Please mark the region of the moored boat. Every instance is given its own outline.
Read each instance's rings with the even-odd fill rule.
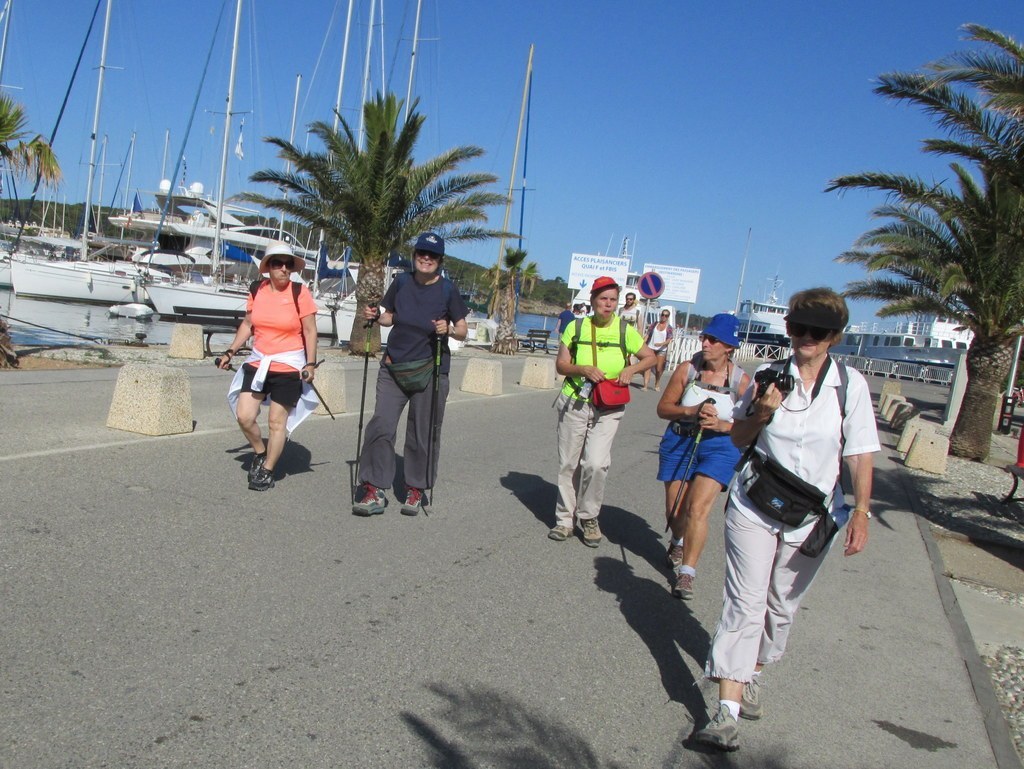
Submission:
[[[968,348],[973,338],[973,333],[954,320],[933,315],[921,315],[912,320],[900,322],[884,330],[878,323],[852,325],[847,328],[840,344],[833,346],[832,351],[837,354],[852,355],[876,359],[916,363],[928,366],[954,367]]]

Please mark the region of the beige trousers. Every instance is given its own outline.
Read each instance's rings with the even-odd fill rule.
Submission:
[[[789,543],[746,517],[730,504],[727,509],[725,531],[726,571],[722,614],[715,632],[705,672],[708,677],[743,682],[750,681],[756,664],[770,664],[780,659],[784,652],[794,617],[802,598],[812,583],[827,555],[828,548],[814,559],[799,553],[800,542]],[[837,535],[832,543],[842,538]]]
[[[558,493],[555,512],[556,524],[570,528],[574,525],[574,516],[579,519],[598,518],[603,500],[606,481],[611,459],[611,447],[625,408],[598,410],[588,403],[575,400],[561,393],[554,404],[558,412],[557,428],[559,469],[557,485]]]

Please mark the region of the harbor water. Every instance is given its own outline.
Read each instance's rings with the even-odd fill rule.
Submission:
[[[17,296],[9,289],[0,290],[0,311],[10,323],[12,341],[18,345],[82,345],[112,342],[137,341],[142,333],[147,344],[169,344],[173,323],[161,320],[157,313],[146,320],[110,316],[108,306],[82,303],[41,300]],[[517,331],[523,336],[531,329],[556,329],[557,318],[527,314],[517,316]]]

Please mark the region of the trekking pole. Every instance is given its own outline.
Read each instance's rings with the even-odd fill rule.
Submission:
[[[441,362],[442,338],[441,334],[435,334],[435,351],[433,373],[433,388],[430,415],[430,432],[427,457],[427,479],[430,491],[429,501],[432,507],[433,499],[434,483],[436,479],[436,466],[437,458],[436,454],[437,428],[437,415],[439,392],[439,373]],[[424,506],[424,513],[427,514],[427,510]]]
[[[364,418],[366,387],[368,375],[368,364],[370,353],[370,337],[369,332],[377,318],[365,321],[363,326],[365,333],[364,360],[358,428],[354,479],[354,483],[351,487],[352,491],[352,501],[355,505],[355,491],[359,481],[359,467],[361,452],[361,446]]]
[[[670,528],[671,522],[676,516],[682,500],[683,492],[686,486],[686,478],[691,468],[702,438],[703,431],[703,427],[699,427],[690,454],[689,460],[682,476],[680,486],[671,509],[671,513],[666,524],[666,531]],[[701,412],[704,406],[710,403],[714,403],[714,398],[708,398],[700,404],[696,413],[698,420]]]
[[[323,406],[333,421],[335,417],[328,405],[314,383],[308,381],[308,373],[304,368],[300,376],[304,382],[309,385],[317,397],[319,401]],[[325,360],[323,359],[313,364],[313,368],[318,368]]]

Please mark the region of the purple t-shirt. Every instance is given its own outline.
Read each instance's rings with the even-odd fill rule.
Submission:
[[[468,315],[468,309],[454,285],[444,277],[428,285],[420,285],[410,274],[408,278],[400,275],[393,280],[381,302],[385,310],[394,314],[394,321],[387,342],[387,354],[394,363],[401,363],[432,358],[434,354],[434,320],[446,317],[453,323],[463,319]],[[443,343],[440,373],[448,374],[450,367],[450,356],[447,345]],[[451,284],[446,292],[444,285],[445,281]],[[448,293],[447,304],[444,298]]]

